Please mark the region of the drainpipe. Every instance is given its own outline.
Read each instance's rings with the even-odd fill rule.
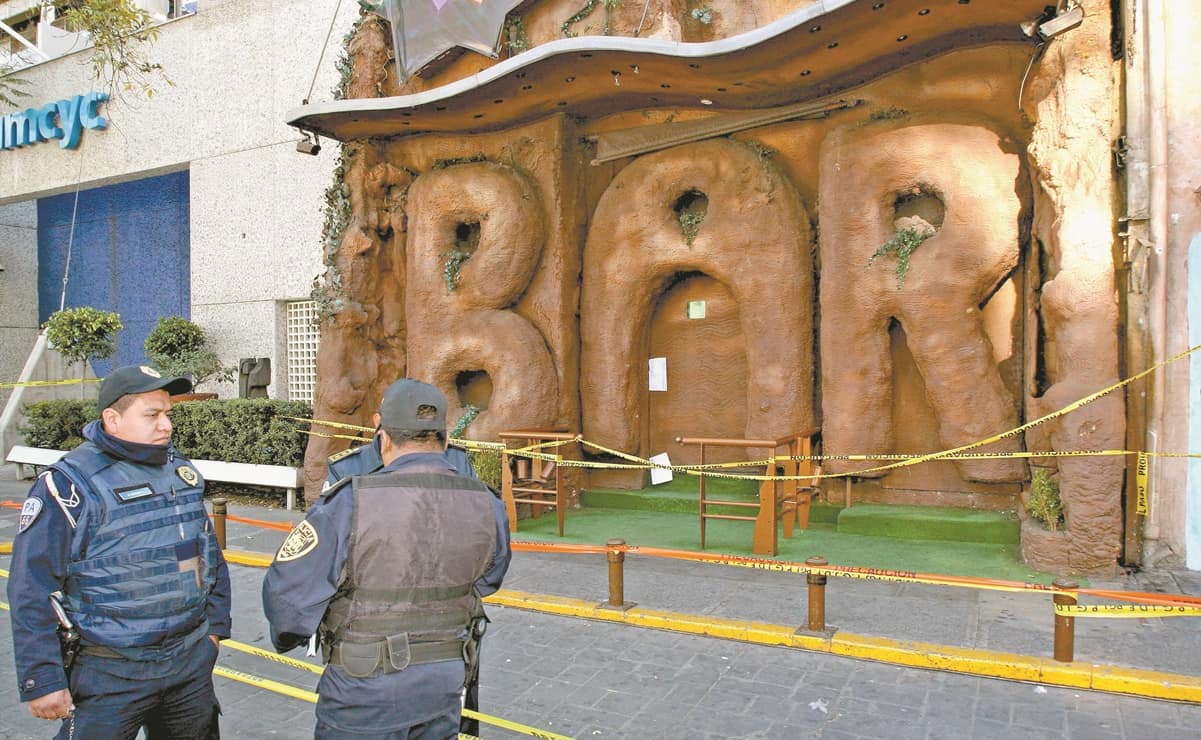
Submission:
[[[1119,232],[1124,239],[1125,284],[1121,291],[1124,301],[1122,311],[1125,339],[1123,346],[1123,367],[1125,375],[1131,375],[1149,366],[1152,360],[1151,339],[1152,333],[1148,325],[1150,251],[1152,244],[1150,230],[1149,139],[1148,62],[1146,56],[1146,0],[1122,0],[1122,17],[1125,52],[1124,56],[1123,133],[1125,145],[1125,211]],[[1147,380],[1141,380],[1128,385],[1126,398],[1127,414],[1126,449],[1144,450],[1148,437],[1148,419],[1151,409]],[[1142,564],[1143,522],[1136,512],[1135,502],[1137,486],[1134,467],[1129,461],[1126,468],[1123,556],[1122,561],[1128,565]]]
[[[1166,55],[1165,25],[1166,19],[1166,0],[1145,0],[1146,52],[1149,111],[1149,145],[1150,163],[1149,172],[1151,252],[1152,258],[1149,288],[1149,326],[1154,361],[1160,361],[1168,357],[1166,267],[1166,253],[1168,246],[1168,142],[1165,75]],[[1157,452],[1163,437],[1165,406],[1165,371],[1152,374],[1151,409],[1149,413],[1148,450]],[[1162,460],[1156,457],[1150,471],[1151,505],[1162,502],[1165,492]],[[1160,539],[1163,506],[1156,507],[1162,513],[1150,517],[1146,535],[1149,539]]]

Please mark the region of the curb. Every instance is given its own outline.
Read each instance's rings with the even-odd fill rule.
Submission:
[[[623,623],[639,627],[719,638],[764,645],[786,647],[912,667],[1157,699],[1201,704],[1201,677],[1082,662],[1062,663],[1049,658],[842,633],[809,633],[794,627],[646,609],[634,606],[624,610],[577,599],[503,590],[483,599],[485,603],[557,615]]]

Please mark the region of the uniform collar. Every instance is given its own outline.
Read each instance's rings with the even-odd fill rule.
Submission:
[[[433,467],[444,468],[449,473],[455,472],[443,453],[427,452],[405,454],[394,460],[391,464],[383,468],[383,472],[403,472],[406,468],[418,467],[429,468]]]
[[[125,460],[138,464],[157,466],[166,465],[175,451],[169,442],[167,445],[153,445],[141,444],[118,439],[105,432],[100,421],[96,420],[86,425],[83,431],[84,437],[93,443],[104,453],[121,460]]]

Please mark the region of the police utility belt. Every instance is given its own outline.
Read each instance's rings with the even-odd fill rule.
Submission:
[[[341,667],[350,677],[365,678],[381,674],[388,674],[402,671],[409,666],[454,660],[464,660],[464,640],[455,640],[409,644],[408,633],[401,633],[377,641],[362,643],[342,641],[329,647],[326,661],[329,665]]]

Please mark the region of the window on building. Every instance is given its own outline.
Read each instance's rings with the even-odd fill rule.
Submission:
[[[312,403],[316,384],[316,360],[319,341],[319,331],[317,319],[317,306],[313,300],[287,302],[286,308],[287,375],[288,389],[288,399]]]

